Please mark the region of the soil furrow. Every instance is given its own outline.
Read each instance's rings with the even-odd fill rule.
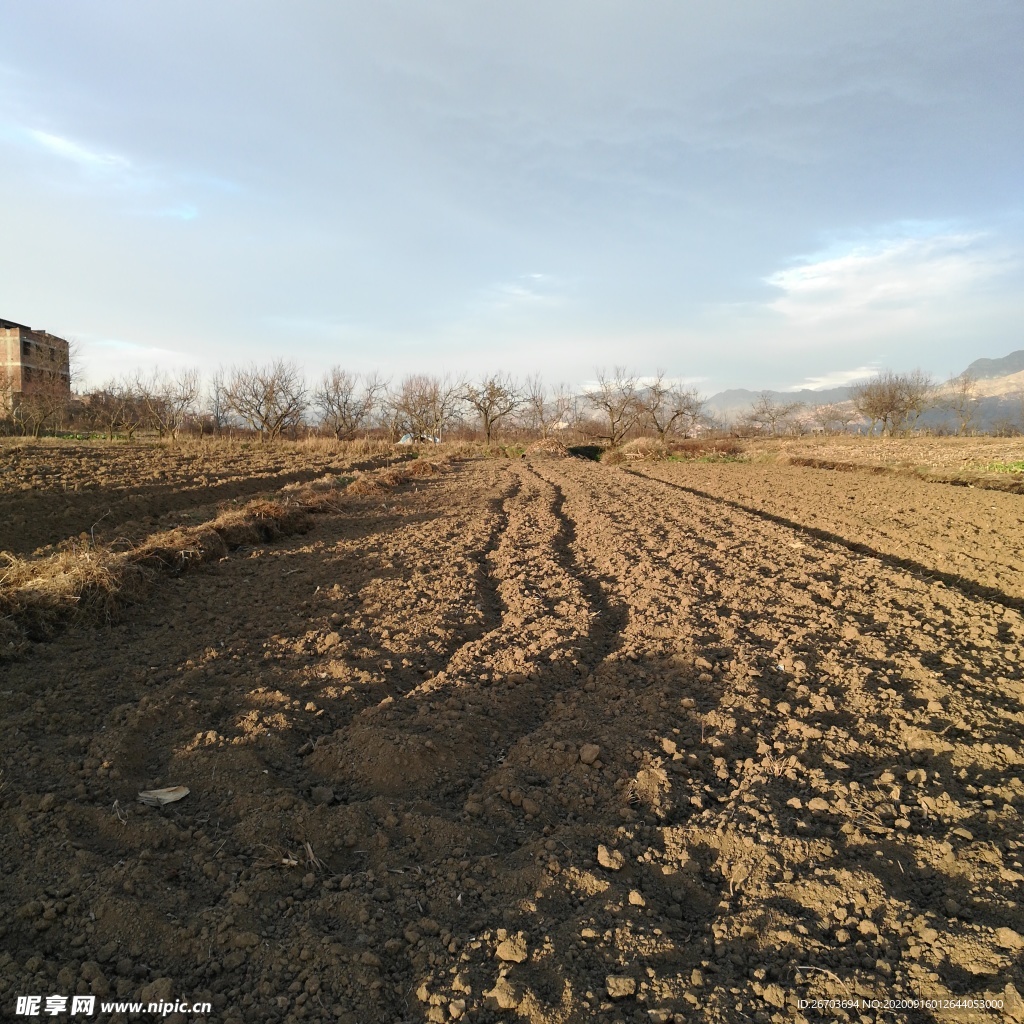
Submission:
[[[769,462],[647,464],[639,469],[646,476],[696,488],[711,495],[774,514],[801,525],[819,529],[885,554],[905,558],[1015,598],[1024,598],[1024,507],[1019,496],[967,488],[939,487],[908,475],[879,478],[868,474],[832,472]]]
[[[125,475],[117,478],[117,487],[105,486],[76,466],[61,465],[55,476],[40,472],[40,463],[50,460],[61,461],[52,450],[27,446],[0,453],[0,525],[0,548],[22,556],[86,536],[90,542],[124,548],[165,527],[199,523],[213,517],[223,504],[274,492],[289,484],[307,483],[329,472],[338,474],[359,472],[406,459],[402,457],[348,457],[313,450],[286,461],[270,452],[254,454],[268,465],[265,473],[244,472],[245,463],[255,457],[243,450],[228,458],[208,457],[201,447],[195,451],[138,445],[116,451]],[[91,467],[99,454],[93,448],[82,446],[81,463]],[[11,484],[32,480],[31,489],[9,490]]]
[[[714,494],[691,486],[665,480],[628,469],[624,471],[638,477],[657,480],[662,485],[729,507],[794,531],[803,535],[842,546],[854,553],[874,558],[890,566],[916,575],[928,582],[938,581],[947,586],[958,590],[969,597],[978,597],[1017,611],[1024,611],[1024,598],[1016,597],[957,574],[947,572],[914,560],[879,550],[865,543],[850,539],[834,532],[807,525],[783,516]]]

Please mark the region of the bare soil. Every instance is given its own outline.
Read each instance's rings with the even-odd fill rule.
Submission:
[[[329,471],[337,472],[379,464],[379,459],[344,444],[261,445],[248,442],[184,442],[175,446],[156,442],[114,443],[5,442],[0,444],[0,549],[21,555],[40,552],[70,538],[85,538],[103,544],[132,543],[172,521],[176,524],[197,522],[209,517],[219,502],[238,500],[292,483],[307,482]]]
[[[316,517],[305,534],[250,548],[159,583],[150,600],[113,627],[76,626],[4,666],[0,688],[5,730],[0,798],[0,1000],[8,1017],[19,993],[210,999],[218,1021],[776,1021],[820,1018],[798,999],[1003,999],[1003,1010],[828,1010],[835,1020],[991,1020],[1022,1019],[1024,696],[1020,497],[885,477],[847,474],[761,464],[624,466],[533,457],[469,461],[379,494],[350,494],[339,512]],[[190,796],[159,810],[136,802],[138,790],[187,785]]]
[[[641,471],[709,499],[733,503],[733,507],[849,547],[899,563],[909,571],[950,586],[974,588],[998,602],[1024,609],[1024,499],[1021,495],[938,483],[909,474],[878,475],[868,470],[832,470],[755,460],[749,463],[646,463]]]
[[[814,437],[745,440],[744,445],[752,456],[807,458],[848,462],[861,466],[927,470],[936,472],[974,469],[993,462],[1012,462],[1024,459],[1024,438],[972,437],[895,437],[818,436]]]

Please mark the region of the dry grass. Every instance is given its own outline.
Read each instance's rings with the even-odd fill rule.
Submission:
[[[421,478],[442,476],[447,472],[445,468],[437,462],[423,459],[415,459],[402,467],[408,478]]]
[[[397,447],[388,440],[377,438],[357,438],[349,440],[338,440],[328,437],[309,437],[293,442],[297,446],[308,450],[355,459],[363,459],[384,456],[394,456],[401,453],[402,449]]]
[[[365,474],[355,479],[327,475],[311,483],[284,487],[275,498],[258,497],[238,508],[227,509],[207,523],[193,527],[181,527],[153,535],[130,551],[114,551],[101,546],[77,543],[44,558],[31,559],[0,552],[0,659],[17,652],[27,638],[43,639],[67,619],[114,620],[122,608],[142,599],[154,577],[161,573],[180,573],[193,565],[218,560],[239,547],[269,542],[306,528],[310,515],[338,511],[346,494],[381,494],[408,481],[411,475],[404,465]],[[435,476],[444,471],[433,463],[425,463],[417,475]]]
[[[376,476],[379,482],[387,489],[406,483],[410,476],[408,469],[405,465],[401,465],[384,469],[377,472]]]
[[[309,482],[288,484],[281,489],[281,493],[290,494],[311,492],[316,493],[333,491],[345,486],[353,478],[349,476],[343,476],[333,473],[328,473],[323,476]]]
[[[434,457],[449,460],[461,460],[477,458],[486,455],[486,448],[481,442],[473,441],[447,441],[436,445],[430,444],[425,447]]]
[[[52,624],[73,612],[85,611],[104,619],[112,618],[121,602],[130,601],[143,592],[149,575],[143,562],[132,561],[124,554],[113,554],[98,548],[60,551],[39,562],[2,553],[4,563],[0,572],[0,612],[9,625],[20,627],[15,633],[26,631],[31,635],[45,633]]]
[[[351,495],[378,495],[386,493],[388,488],[372,475],[368,474],[358,477],[348,485],[345,492]]]
[[[667,442],[651,437],[638,437],[618,447],[608,450],[601,455],[601,462],[609,464],[620,464],[630,462],[652,462],[672,459],[679,460],[730,461],[738,459],[743,453],[743,449],[734,441],[726,439],[673,439]]]
[[[702,460],[721,460],[725,461],[737,459],[744,455],[744,448],[734,440],[728,439],[704,439],[697,438],[672,441],[671,446],[671,456],[675,458]]]
[[[552,438],[543,438],[528,446],[525,451],[526,456],[558,458],[572,458],[571,454],[566,446],[556,439]]]
[[[608,451],[602,458],[602,462],[614,463],[645,461],[663,461],[669,458],[670,452],[668,447],[660,439],[647,437],[639,437],[628,442],[618,448]]]

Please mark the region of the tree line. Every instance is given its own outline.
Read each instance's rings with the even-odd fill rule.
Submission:
[[[958,433],[967,433],[976,421],[980,403],[976,379],[964,372],[941,386],[921,370],[901,374],[886,370],[853,387],[849,401],[810,406],[782,401],[774,393],[762,392],[750,409],[730,422],[710,413],[705,395],[658,370],[653,376],[639,376],[620,367],[597,371],[594,380],[582,390],[563,385],[548,386],[538,373],[521,379],[501,371],[474,378],[452,374],[408,374],[393,382],[376,373],[359,374],[336,365],[311,383],[294,361],[279,359],[268,363],[217,369],[205,382],[197,369],[123,374],[81,395],[69,397],[66,386],[38,384],[31,395],[6,397],[0,379],[0,424],[9,432],[33,434],[81,429],[132,438],[141,431],[174,440],[183,432],[208,434],[247,433],[266,441],[315,433],[343,440],[371,434],[396,441],[406,435],[419,439],[480,437],[489,445],[499,436],[532,437],[560,436],[597,441],[614,446],[636,435],[655,436],[662,441],[708,434],[777,435],[812,432],[902,434],[917,428],[925,411],[941,406],[954,416]]]
[[[762,392],[748,411],[733,424],[738,432],[776,436],[815,432],[833,434],[855,432],[891,436],[905,435],[919,429],[926,413],[937,412],[945,418],[948,432],[964,435],[977,428],[981,406],[977,376],[965,371],[941,383],[921,370],[899,373],[883,369],[869,379],[851,386],[849,400],[812,406],[803,403],[782,401],[772,392]],[[1008,420],[999,428],[1004,433],[1020,433],[1024,428],[1024,394],[1017,397],[1020,408],[1019,424]]]
[[[661,437],[691,435],[716,426],[706,413],[704,396],[667,378],[663,372],[642,379],[623,370],[599,371],[593,388],[578,392],[566,385],[548,386],[538,373],[521,379],[500,371],[475,378],[452,374],[408,374],[393,382],[376,373],[359,374],[336,365],[311,383],[294,362],[282,359],[268,363],[216,370],[204,384],[197,369],[121,375],[82,395],[51,421],[22,408],[21,424],[36,434],[43,425],[55,429],[74,424],[130,439],[143,430],[174,440],[183,431],[208,434],[247,433],[266,441],[315,433],[341,440],[372,434],[396,441],[407,435],[419,440],[479,436],[489,445],[501,435],[545,437],[557,432],[617,444],[635,432],[652,432]]]

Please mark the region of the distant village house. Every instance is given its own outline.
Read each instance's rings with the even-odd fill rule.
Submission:
[[[50,333],[0,318],[0,406],[6,405],[8,410],[16,409],[20,403],[33,397],[42,397],[70,401],[71,394],[69,342]]]

